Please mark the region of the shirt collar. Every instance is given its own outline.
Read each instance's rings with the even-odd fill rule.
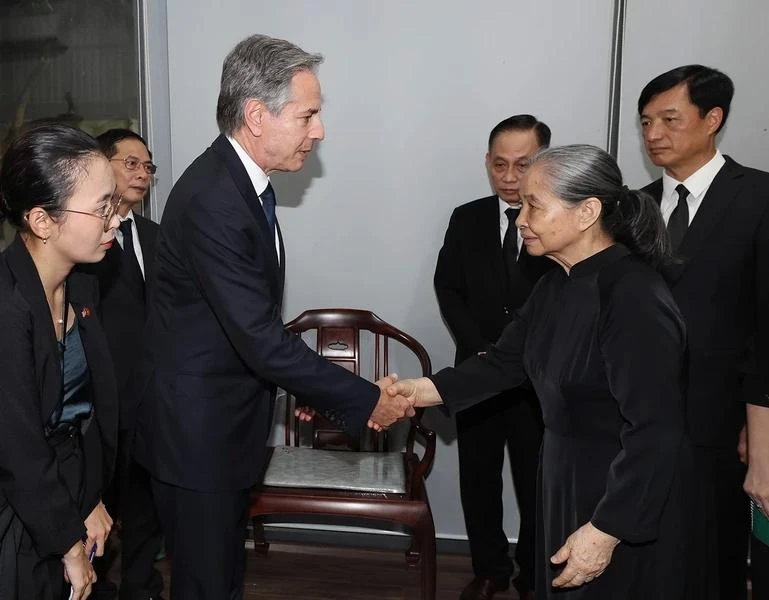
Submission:
[[[693,197],[698,198],[707,190],[719,171],[725,163],[725,159],[718,149],[710,160],[691,175],[683,182],[678,181],[664,171],[662,176],[663,186],[663,197],[669,197],[673,195],[677,186],[682,183]]]
[[[251,182],[257,195],[261,196],[269,183],[269,178],[264,172],[235,139],[231,137],[227,137],[244,166]]]
[[[119,219],[121,223],[129,219],[135,222],[136,218],[133,209],[131,209],[128,214],[124,217],[120,215],[118,215]]]
[[[506,223],[507,217],[505,211],[509,208],[513,208],[520,209],[521,205],[520,203],[515,205],[511,205],[501,199],[497,196],[498,200],[500,220],[504,218]]]

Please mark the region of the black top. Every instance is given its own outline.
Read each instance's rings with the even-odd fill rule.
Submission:
[[[0,256],[0,406],[3,416],[0,423],[0,523],[5,515],[21,521],[40,555],[59,555],[67,551],[85,532],[83,521],[99,500],[100,490],[96,489],[79,503],[74,499],[62,477],[59,459],[49,439],[44,436],[44,427],[48,418],[61,402],[62,371],[55,332],[44,290],[34,263],[19,236]],[[96,281],[89,276],[74,272],[67,278],[67,289],[77,322],[78,332],[89,366],[94,405],[94,420],[89,430],[98,427],[98,437],[101,441],[103,460],[89,460],[84,469],[99,474],[85,479],[109,481],[114,464],[117,427],[117,392],[103,331],[95,315]]]
[[[558,268],[542,278],[519,313],[485,357],[473,357],[455,369],[444,369],[432,377],[449,411],[460,411],[498,392],[520,385],[528,376],[541,402],[545,428],[540,489],[544,528],[539,538],[541,563],[546,570],[549,557],[573,531],[589,520],[598,528],[628,542],[648,542],[659,538],[663,511],[679,509],[666,502],[682,464],[678,454],[686,443],[682,387],[685,332],[682,318],[661,275],[629,254],[624,246],[617,244],[573,266],[569,274]]]

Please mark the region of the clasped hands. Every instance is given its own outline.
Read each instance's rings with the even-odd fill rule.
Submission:
[[[368,421],[368,426],[378,432],[386,429],[397,422],[414,416],[416,408],[432,406],[443,403],[432,381],[425,377],[417,379],[409,379],[399,380],[397,374],[391,374],[375,382],[380,389],[380,397]],[[295,408],[295,416],[302,421],[311,421],[316,413],[312,408],[303,406]]]

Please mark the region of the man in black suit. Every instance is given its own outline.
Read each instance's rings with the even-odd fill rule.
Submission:
[[[141,353],[146,315],[146,298],[154,286],[154,264],[159,226],[137,212],[146,196],[156,169],[146,142],[139,134],[127,129],[111,129],[98,136],[97,140],[111,164],[116,182],[116,191],[122,198],[119,210],[120,225],[116,233],[116,241],[103,260],[86,268],[98,276],[100,284],[100,316],[108,341],[119,387],[120,421],[118,443],[119,460],[117,472],[106,499],[110,513],[121,522],[121,571],[120,600],[142,600],[159,597],[163,586],[162,576],[154,568],[154,562],[161,545],[161,533],[147,472],[130,457],[129,448],[139,398],[134,386],[138,358]],[[94,587],[94,598],[114,598],[114,586],[106,577],[109,559],[96,564],[100,579]]]
[[[718,151],[715,138],[727,120],[734,87],[727,75],[699,64],[679,67],[654,78],[642,91],[637,105],[647,154],[654,164],[664,168],[663,176],[645,189],[658,200],[675,248],[683,261],[669,273],[672,290],[686,322],[689,358],[687,403],[689,429],[698,462],[701,501],[693,510],[701,510],[696,547],[709,553],[702,567],[703,599],[714,592],[723,600],[746,599],[747,553],[749,518],[747,497],[743,491],[746,472],[738,457],[738,440],[745,425],[745,408],[765,418],[767,398],[767,366],[769,362],[769,174],[743,166]],[[750,474],[767,491],[769,462],[766,450],[749,452]]]
[[[551,134],[548,127],[531,115],[515,115],[497,124],[491,132],[485,162],[495,194],[460,206],[454,210],[437,263],[434,284],[441,312],[456,341],[456,364],[475,354],[483,353],[498,337],[528,296],[535,282],[554,263],[546,258],[528,256],[514,223],[520,209],[519,182],[533,154],[549,145]],[[536,396],[532,390],[519,388],[499,395],[456,415],[461,497],[475,577],[460,595],[461,600],[486,599],[508,588],[514,567],[508,553],[508,540],[503,528],[502,473],[505,445],[509,453],[521,522],[515,556],[521,570],[514,584],[523,598],[533,597],[534,537],[537,465],[543,427],[541,413]]]
[[[337,410],[342,428],[357,437],[369,420],[383,427],[415,413],[406,399],[394,401],[380,391],[389,381],[386,377],[377,386],[322,358],[286,329],[280,319],[286,256],[281,233],[275,218],[275,195],[268,176],[276,171],[299,171],[314,144],[325,135],[320,117],[321,91],[315,71],[323,57],[307,53],[286,41],[255,34],[239,43],[224,60],[217,114],[220,136],[190,166],[173,187],[163,215],[157,257],[156,292],[153,298],[145,347],[146,395],[139,411],[136,450],[139,461],[148,468],[172,566],[172,599],[242,599],[245,525],[250,491],[263,474],[276,385],[302,396],[311,407]]]

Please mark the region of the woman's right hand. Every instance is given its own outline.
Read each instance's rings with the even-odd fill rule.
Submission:
[[[83,543],[79,540],[62,558],[65,580],[71,584],[73,589],[72,600],[83,600],[91,594],[93,584],[97,579],[92,565],[89,561]]]
[[[407,399],[415,408],[436,406],[442,404],[443,402],[432,380],[426,377],[415,379],[406,379],[398,381],[386,388],[387,393],[392,397],[401,396]]]

